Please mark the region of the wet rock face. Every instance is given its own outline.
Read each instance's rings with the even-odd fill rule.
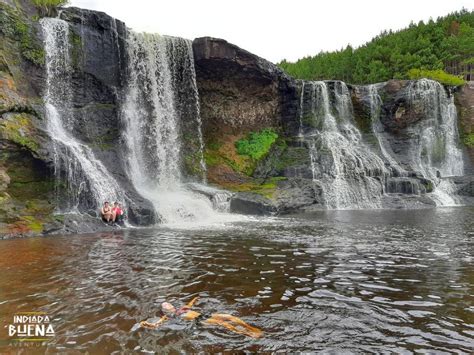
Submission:
[[[464,176],[458,177],[453,177],[449,179],[454,182],[456,190],[456,193],[462,196],[474,198],[474,175],[468,175]]]
[[[455,92],[455,101],[458,111],[459,123],[460,137],[466,147],[466,161],[470,161],[470,168],[468,173],[474,174],[474,82],[473,80]]]
[[[69,23],[69,33],[70,53],[72,57],[72,104],[74,119],[74,136],[87,144],[94,152],[95,156],[102,162],[124,190],[128,200],[123,202],[128,206],[128,217],[131,223],[139,225],[149,225],[154,223],[156,218],[152,204],[146,199],[140,196],[130,182],[125,171],[126,151],[123,144],[123,125],[120,114],[121,96],[125,83],[125,75],[127,66],[126,45],[127,30],[124,23],[111,17],[104,13],[71,7],[63,10],[60,17]]]
[[[317,182],[313,182],[311,179],[299,178],[291,178],[281,183],[277,198],[276,199],[279,213],[284,214],[296,212],[308,209],[323,209],[323,191]]]
[[[198,88],[200,96],[201,112],[205,138],[210,139],[227,134],[243,133],[265,127],[279,127],[293,124],[292,120],[297,110],[297,93],[294,80],[285,75],[280,69],[273,64],[221,39],[206,37],[194,40],[193,45]]]
[[[72,103],[74,118],[74,126],[75,136],[87,143],[97,150],[108,150],[108,154],[114,154],[113,147],[120,142],[121,137],[120,133],[121,125],[119,111],[119,93],[123,85],[122,74],[125,69],[125,43],[126,29],[124,24],[103,13],[75,8],[66,8],[61,13],[61,18],[69,23],[69,39],[72,70]],[[115,156],[108,158],[116,162],[121,157]]]
[[[124,71],[125,57],[126,26],[123,22],[115,19],[104,13],[90,10],[69,7],[61,11],[60,18],[68,22],[71,30],[70,38],[72,47],[73,63],[82,73],[91,75],[107,86],[119,87],[123,84],[122,80]]]
[[[30,18],[36,14],[29,1],[20,1],[9,6],[0,3],[0,14],[2,21],[0,32],[0,189],[0,235],[23,235],[61,233],[76,230],[71,219],[64,219],[53,212],[61,206],[57,202],[62,199],[63,185],[55,183],[53,163],[54,157],[51,140],[47,133],[42,98],[45,87],[45,69],[41,26]],[[128,181],[123,168],[124,150],[121,146],[121,126],[118,94],[123,84],[122,80],[124,57],[125,25],[102,13],[68,7],[61,12],[61,17],[70,23],[70,52],[72,63],[72,80],[74,127],[75,136],[93,148],[96,157],[102,160],[126,191],[129,220],[134,224],[147,225],[154,223],[156,217],[150,202],[139,196]],[[101,224],[86,223],[78,229],[85,232],[100,230]],[[27,30],[19,31],[18,26],[20,22]],[[21,43],[28,43],[27,53]],[[96,217],[98,211],[91,211]],[[29,194],[30,190],[38,193]]]

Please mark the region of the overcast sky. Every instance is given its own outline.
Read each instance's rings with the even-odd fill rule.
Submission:
[[[322,50],[327,51],[338,49],[347,45],[360,46],[385,29],[397,30],[409,25],[410,21],[428,20],[465,7],[471,11],[474,7],[474,0],[308,0],[167,0],[70,0],[70,5],[103,11],[125,22],[127,26],[137,31],[153,32],[192,39],[197,37],[208,36],[222,38],[271,61],[277,62],[285,58],[293,61],[304,56],[316,54]]]

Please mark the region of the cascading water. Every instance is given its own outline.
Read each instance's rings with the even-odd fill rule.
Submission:
[[[47,129],[54,145],[54,155],[56,175],[59,180],[67,185],[68,204],[64,207],[68,210],[77,210],[83,208],[96,208],[106,201],[124,201],[124,197],[117,183],[100,161],[96,159],[91,149],[86,145],[77,140],[72,132],[73,122],[71,76],[72,71],[70,58],[69,31],[68,23],[62,20],[53,18],[44,18],[40,21],[44,35],[46,59],[46,89],[44,95]]]
[[[382,100],[378,92],[378,84],[371,85],[358,90],[364,91],[369,102],[372,133],[376,143],[374,149],[363,143],[361,132],[354,125],[354,115],[349,90],[343,82],[307,82],[301,91],[300,104],[300,123],[299,138],[302,132],[307,131],[303,138],[309,147],[313,180],[322,188],[324,201],[327,208],[343,209],[348,208],[380,208],[386,204],[384,197],[386,193],[423,194],[434,187],[433,192],[426,195],[438,205],[458,205],[453,184],[447,177],[464,175],[462,151],[458,146],[457,120],[453,97],[448,95],[442,85],[432,80],[423,79],[410,83],[407,94],[410,111],[422,118],[418,123],[408,128],[407,141],[407,153],[394,153],[381,121]],[[303,119],[312,129],[306,126],[303,131]]]
[[[334,93],[334,110],[331,110],[331,105],[328,86],[326,82],[311,82],[310,113],[306,113],[313,117],[313,132],[306,135],[310,152],[311,164],[314,181],[318,181],[322,186],[325,203],[328,208],[335,209],[362,208],[381,208],[381,199],[383,191],[383,181],[387,173],[383,161],[364,144],[360,133],[353,123],[353,118],[351,100],[347,86],[341,82],[335,82]]]
[[[372,126],[372,131],[377,141],[380,152],[383,158],[387,162],[391,169],[393,174],[400,176],[407,176],[407,172],[401,167],[394,157],[394,152],[393,154],[392,149],[387,141],[385,136],[383,127],[380,121],[381,108],[382,104],[382,100],[378,92],[377,84],[373,84],[368,86],[368,95],[370,102],[370,111]]]
[[[303,124],[304,104],[304,97],[305,85],[305,81],[303,80],[302,79],[301,84],[300,102],[299,109],[300,109],[299,114],[299,132],[298,136],[299,138],[303,138],[304,136]]]
[[[413,110],[420,113],[425,118],[413,130],[414,135],[419,138],[411,145],[411,166],[413,170],[421,172],[425,178],[429,179],[435,183],[435,189],[432,196],[437,205],[458,205],[453,193],[453,188],[450,182],[441,178],[464,175],[464,166],[462,152],[458,146],[457,113],[453,96],[449,97],[441,84],[432,80],[422,79],[411,83],[409,90],[410,104]]]
[[[129,175],[137,190],[145,197],[151,200],[163,223],[170,224],[181,224],[185,222],[207,222],[220,220],[220,214],[214,210],[210,199],[185,185],[182,170],[182,143],[181,126],[182,120],[195,120],[200,148],[200,162],[203,172],[205,168],[203,160],[203,144],[199,114],[199,107],[195,107],[193,111],[197,117],[181,117],[177,105],[187,99],[181,93],[183,88],[178,86],[178,77],[188,76],[187,82],[195,96],[191,104],[199,106],[191,42],[185,39],[148,34],[137,34],[129,31],[127,49],[129,62],[127,84],[122,115],[126,126],[125,135],[129,153],[128,162]]]

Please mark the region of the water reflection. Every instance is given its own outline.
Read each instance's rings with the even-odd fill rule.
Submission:
[[[474,308],[472,304],[474,273],[472,267],[474,227],[474,208],[459,208],[427,211],[334,211],[281,219],[265,220],[233,225],[227,229],[190,231],[165,229],[157,230],[132,230],[120,233],[0,241],[0,330],[17,311],[44,311],[54,317],[56,336],[47,349],[52,352],[73,349],[95,353],[126,352],[142,350],[159,352],[244,350],[317,351],[427,351],[474,352]],[[158,315],[158,305],[166,299],[179,305],[197,295],[202,296],[198,308],[206,312],[229,312],[266,331],[264,339],[252,340],[215,328],[190,324],[170,324],[157,331],[144,330],[130,331],[137,321]]]

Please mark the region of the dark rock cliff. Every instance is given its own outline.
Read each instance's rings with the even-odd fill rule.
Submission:
[[[459,118],[459,124],[460,136],[462,141],[466,147],[467,156],[471,164],[470,173],[474,175],[474,82],[472,81],[465,85],[455,93],[455,101],[457,105]]]
[[[95,156],[99,158],[125,191],[127,201],[123,201],[129,206],[129,216],[132,223],[143,225],[148,225],[154,222],[155,218],[151,203],[139,195],[129,181],[125,171],[126,149],[123,139],[123,125],[120,113],[121,94],[123,90],[128,60],[125,47],[127,31],[124,23],[111,17],[104,13],[71,7],[62,10],[59,17],[69,23],[73,67],[74,71],[72,76],[74,128],[75,136],[92,148]]]
[[[297,91],[294,80],[273,64],[221,39],[202,37],[194,40],[193,45],[204,132],[206,139],[211,140],[215,137],[219,138],[226,134],[240,134],[266,127],[282,127],[291,132],[295,132],[294,119],[298,109]]]
[[[10,3],[3,1],[0,5],[0,169],[0,235],[24,235],[53,232],[91,231],[104,226],[93,217],[92,222],[84,223],[59,215],[53,215],[53,211],[61,207],[61,193],[63,186],[57,184],[54,178],[55,168],[50,138],[45,130],[44,113],[42,98],[45,86],[45,63],[41,29],[35,10],[28,1]],[[155,215],[150,203],[139,196],[128,181],[124,169],[124,150],[119,107],[119,94],[123,84],[122,76],[125,72],[126,58],[124,53],[125,25],[103,13],[73,8],[61,10],[61,17],[70,23],[70,39],[73,69],[72,77],[74,128],[77,137],[92,148],[96,156],[103,161],[114,176],[125,189],[129,207],[129,216],[132,223],[148,225],[154,221]],[[87,211],[88,202],[84,201],[81,206]]]

